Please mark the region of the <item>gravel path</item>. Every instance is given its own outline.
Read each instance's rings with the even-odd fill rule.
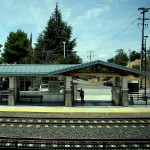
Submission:
[[[137,126],[133,125],[124,126],[112,125],[111,126],[107,125],[91,126],[92,125],[87,126],[79,125],[75,126],[73,125],[69,126],[61,125],[29,125],[31,124],[23,125],[19,124],[21,125],[8,124],[4,125],[5,124],[0,124],[0,136],[22,137],[27,137],[46,138],[149,138],[150,136],[150,125],[142,126],[142,125]]]

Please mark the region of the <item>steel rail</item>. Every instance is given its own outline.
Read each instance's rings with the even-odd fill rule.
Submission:
[[[75,147],[81,145],[81,148],[84,149],[120,149],[124,148],[124,144],[128,144],[126,145],[126,149],[128,145],[130,148],[134,148],[135,144],[139,144],[137,145],[141,148],[148,149],[150,148],[150,138],[108,138],[97,138],[99,139],[93,138],[51,138],[39,138],[31,137],[27,138],[21,137],[11,137],[1,136],[0,139],[0,148],[9,149],[48,149],[46,148],[54,149],[58,149],[62,148],[69,149],[80,149],[79,147]],[[44,147],[39,146],[44,143]],[[11,144],[9,147],[6,143]],[[57,147],[54,147],[54,145],[57,145]],[[115,144],[115,148],[110,146],[114,146]],[[32,147],[30,146],[32,143]],[[99,147],[100,145],[101,147],[101,148]]]
[[[13,121],[11,120],[6,120],[8,121],[2,120],[1,119],[0,124],[28,124],[33,125],[31,124],[46,125],[150,125],[150,122],[147,122],[147,120],[150,120],[149,118],[139,118],[129,119],[121,118],[117,119],[119,118],[113,119],[115,118],[107,119],[109,118],[103,119],[105,118],[101,119],[94,118],[90,119],[80,118],[74,119],[70,118],[64,119],[60,118],[54,119],[50,118],[48,119],[38,118],[39,119],[40,119],[40,123],[37,119],[36,121],[37,118],[32,118],[31,117],[30,120],[26,120],[22,121],[23,120],[17,120],[18,119],[29,119],[30,118],[27,118],[13,117],[13,119],[17,119]],[[12,118],[8,117],[7,119],[12,119]],[[6,118],[5,116],[3,119],[6,119]],[[49,121],[47,123],[47,120]],[[138,122],[135,122],[136,121]],[[141,122],[142,121],[144,122]]]
[[[28,137],[29,138],[21,137],[12,137],[4,136],[0,136],[0,140],[5,140],[20,141],[47,141],[45,142],[54,141],[58,142],[60,141],[64,142],[65,141],[69,142],[74,141],[72,142],[79,141],[84,141],[82,142],[86,141],[85,142],[89,141],[94,142],[103,141],[101,142],[105,141],[112,142],[118,142],[116,141],[121,142],[123,141],[128,142],[136,142],[134,141],[141,142],[150,142],[150,138],[44,138]]]
[[[18,124],[25,125],[60,125],[58,126],[64,125],[68,126],[75,125],[77,126],[82,125],[86,126],[93,125],[93,126],[100,125],[112,125],[110,126],[118,125],[122,126],[129,125],[127,126],[134,125],[142,125],[149,126],[150,124],[150,123],[142,123],[144,122],[140,123],[139,122],[137,123],[130,123],[132,122],[126,123],[121,123],[123,122],[115,123],[117,122],[111,123],[107,123],[109,122],[103,123],[89,123],[91,122],[87,123],[76,123],[78,122],[74,123],[52,123],[44,122],[46,123],[40,122],[0,122],[0,124],[5,124],[10,125],[8,124],[20,125]]]
[[[12,118],[17,118],[24,119],[22,118],[31,119],[54,119],[52,120],[57,119],[64,119],[69,120],[70,119],[72,120],[85,119],[91,120],[95,119],[99,120],[104,119],[108,119],[106,120],[111,119],[113,120],[114,119],[118,120],[119,118],[120,120],[127,119],[131,120],[134,119],[140,119],[144,120],[145,119],[149,119],[150,121],[150,117],[134,117],[130,118],[126,117],[122,117],[118,118],[119,117],[114,118],[116,117],[101,118],[94,117],[88,118],[80,117],[78,118],[74,117],[76,118],[70,117],[71,118],[67,117],[68,118],[62,117],[40,117],[42,116],[38,117],[24,116],[0,116],[0,118],[9,118],[7,119]]]

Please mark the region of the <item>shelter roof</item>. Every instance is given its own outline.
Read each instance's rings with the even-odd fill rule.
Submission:
[[[136,76],[143,75],[147,75],[146,72],[145,72],[138,70],[132,69],[127,67],[114,64],[109,63],[104,61],[98,60],[96,61],[95,61],[79,64],[1,64],[0,67],[0,76],[50,76],[55,75],[68,73],[77,71],[77,70],[92,66],[100,66],[104,68],[108,68],[109,69],[114,70],[114,72],[118,73],[121,75],[132,75]]]

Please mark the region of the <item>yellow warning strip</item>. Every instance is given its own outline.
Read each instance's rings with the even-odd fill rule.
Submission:
[[[91,114],[96,113],[101,113],[105,114],[110,113],[115,113],[115,114],[119,113],[117,114],[121,113],[125,114],[136,113],[150,113],[150,110],[136,109],[138,110],[133,109],[133,110],[124,109],[120,110],[122,109],[113,108],[109,109],[111,108],[105,108],[105,110],[104,110],[100,108],[98,110],[90,109],[92,110],[84,108],[80,109],[53,109],[49,108],[48,110],[48,108],[46,109],[40,108],[42,109],[19,109],[15,108],[17,109],[0,109],[0,112],[20,112],[25,113],[25,112],[29,113],[27,112],[34,113],[93,113]]]

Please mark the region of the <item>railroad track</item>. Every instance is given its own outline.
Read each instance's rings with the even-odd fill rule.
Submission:
[[[19,139],[15,137],[14,138],[4,137],[0,137],[0,148],[3,149],[31,149],[48,150],[53,149],[58,150],[63,149],[76,150],[74,149],[80,150],[78,149],[85,150],[89,149],[92,150],[108,150],[112,149],[116,150],[125,149],[129,150],[132,149],[142,149],[149,150],[150,148],[150,146],[149,139],[110,139],[112,138],[106,139],[49,139],[31,138],[19,138]]]
[[[3,130],[10,130],[12,136],[6,136],[8,137],[2,136],[0,138],[0,149],[12,149],[10,148],[19,149],[23,148],[32,149],[62,149],[62,147],[65,149],[131,149],[150,149],[150,140],[149,136],[150,128],[150,118],[90,118],[49,118],[45,118],[15,117],[0,117],[0,126],[5,135],[10,135],[8,131]],[[40,136],[42,138],[34,138],[33,139],[34,135],[38,137]],[[137,137],[131,135],[135,135],[137,132]],[[12,135],[16,135],[18,137],[13,137]],[[125,135],[127,132],[127,138]],[[58,137],[55,135],[59,134]],[[130,131],[132,132],[130,136]],[[27,135],[27,137],[24,136]]]
[[[150,118],[117,118],[87,118],[89,119],[81,118],[76,118],[78,119],[72,118],[63,118],[65,119],[59,118],[37,118],[19,117],[0,117],[0,124],[31,124],[48,125],[81,125],[112,125],[116,124],[114,125],[150,125]]]

